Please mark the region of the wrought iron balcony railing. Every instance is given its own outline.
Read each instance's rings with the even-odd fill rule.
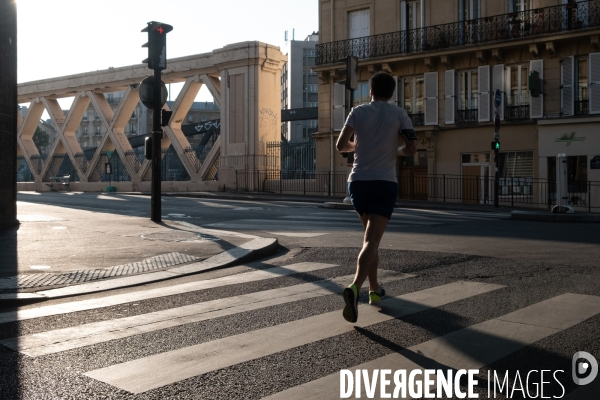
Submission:
[[[585,100],[575,101],[574,103],[575,109],[574,107],[575,115],[585,115],[589,114],[588,105],[589,100]]]
[[[525,120],[530,118],[529,105],[521,105],[515,106],[507,105],[505,108],[505,116],[506,120]]]
[[[414,114],[408,114],[408,115],[412,122],[414,128],[415,127],[420,126],[424,126],[424,113],[416,113]]]
[[[451,47],[475,46],[488,43],[521,39],[596,27],[600,26],[600,0],[590,0],[562,5],[505,14],[458,22],[340,41],[318,44],[316,48],[316,65],[324,65],[338,62],[347,56],[352,55],[364,60],[379,57],[410,54],[447,49]]]
[[[461,110],[456,110],[456,123],[458,124],[473,123],[477,123],[478,121],[478,109],[465,109]]]

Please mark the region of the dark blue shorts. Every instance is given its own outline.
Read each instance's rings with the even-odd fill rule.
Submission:
[[[398,186],[396,182],[378,180],[372,181],[353,181],[348,183],[348,191],[352,203],[356,211],[361,215],[365,213],[370,215],[375,214],[383,216],[390,219],[398,196]]]

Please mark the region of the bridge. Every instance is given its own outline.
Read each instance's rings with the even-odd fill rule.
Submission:
[[[174,114],[165,129],[161,145],[163,157],[169,149],[173,149],[190,179],[163,182],[162,189],[168,191],[214,190],[235,185],[235,170],[242,168],[260,171],[266,168],[267,143],[280,139],[280,72],[286,58],[277,47],[256,41],[232,44],[208,53],[170,59],[162,78],[165,83],[185,83],[171,110]],[[64,162],[71,163],[74,171],[70,189],[80,191],[102,191],[106,185],[103,179],[105,165],[111,157],[117,157],[125,169],[129,180],[112,183],[120,191],[149,191],[152,172],[151,163],[133,149],[140,144],[125,135],[125,128],[139,100],[139,83],[152,73],[145,64],[129,66],[18,84],[18,104],[29,103],[28,113],[24,117],[18,116],[17,150],[19,162],[25,161],[32,175],[32,182],[18,182],[18,190],[44,191],[55,178]],[[221,111],[220,121],[209,121],[203,125],[186,126],[182,124],[203,84],[207,87]],[[91,103],[106,131],[95,151],[83,151],[74,133]],[[33,136],[44,111],[48,113],[58,135],[46,158],[42,158],[33,140]],[[117,108],[113,111],[104,93],[125,91]],[[205,133],[200,142],[202,154],[190,145],[189,136]],[[60,106],[57,99],[73,97],[73,102],[66,114]]]

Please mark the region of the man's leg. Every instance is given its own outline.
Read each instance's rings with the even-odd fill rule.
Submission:
[[[369,287],[371,292],[380,289],[377,278],[378,260],[378,250],[381,239],[389,221],[389,219],[381,215],[373,214],[368,215],[366,213],[360,216],[362,222],[365,227],[365,233],[363,242],[363,246],[359,255],[357,263],[357,269],[353,284],[354,284],[360,289],[367,278],[369,279]]]

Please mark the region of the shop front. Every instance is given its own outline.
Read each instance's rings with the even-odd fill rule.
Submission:
[[[539,134],[539,176],[544,178],[548,181],[549,199],[554,204],[556,197],[556,183],[557,158],[559,154],[564,154],[567,169],[568,181],[568,200],[571,206],[583,210],[596,211],[600,210],[600,117],[586,118],[563,118],[555,120],[538,120]]]

